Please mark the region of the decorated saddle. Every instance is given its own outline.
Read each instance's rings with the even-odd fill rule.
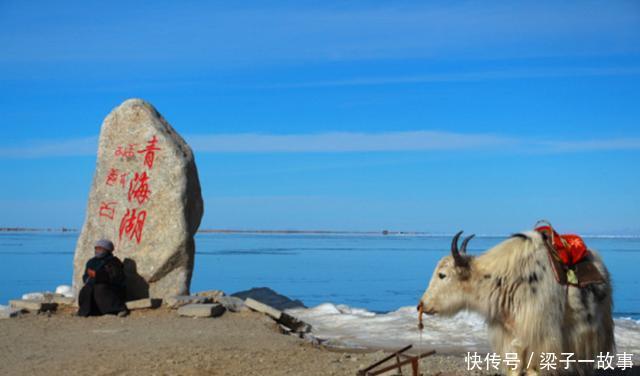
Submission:
[[[593,256],[580,236],[573,234],[567,234],[559,235],[553,228],[549,222],[543,220],[535,224],[535,231],[539,232],[542,236],[548,252],[548,256],[557,282],[563,285],[570,285],[578,287],[583,287],[595,283],[604,283],[605,279],[594,264],[593,260]]]

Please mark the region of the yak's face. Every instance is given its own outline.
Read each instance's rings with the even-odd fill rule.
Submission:
[[[422,304],[424,313],[429,314],[453,315],[466,307],[466,299],[465,292],[468,291],[468,271],[461,267],[457,267],[452,256],[446,256],[440,260],[433,273],[427,289],[423,295],[419,304]]]
[[[461,250],[458,252],[457,242],[461,232],[454,237],[452,248],[452,255],[443,257],[438,263],[433,273],[427,289],[423,295],[418,305],[418,310],[428,314],[452,315],[467,307],[468,303],[467,296],[469,289],[470,277],[472,265],[470,257],[466,255],[466,245],[473,235],[464,240]]]

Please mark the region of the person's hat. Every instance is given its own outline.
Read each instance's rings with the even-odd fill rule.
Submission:
[[[110,240],[102,239],[96,242],[94,247],[99,247],[111,252],[114,250],[114,246],[112,242]]]

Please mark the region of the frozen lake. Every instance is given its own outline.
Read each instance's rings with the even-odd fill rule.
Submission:
[[[310,307],[329,302],[363,308],[373,312],[390,312],[406,306],[415,306],[426,286],[436,262],[447,253],[450,245],[450,237],[427,236],[328,235],[215,234],[197,234],[196,241],[197,252],[192,290],[217,289],[233,292],[259,286],[268,286],[285,295],[301,300]],[[73,254],[78,233],[0,233],[0,305],[27,292],[50,290],[61,284],[71,284]],[[640,238],[585,238],[589,246],[600,251],[612,275],[614,287],[614,316],[640,319],[640,279],[634,266],[640,265]],[[470,242],[470,253],[478,253],[500,242],[503,237],[479,237]]]

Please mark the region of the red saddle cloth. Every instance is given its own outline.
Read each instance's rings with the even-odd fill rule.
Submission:
[[[587,256],[587,247],[583,240],[580,236],[572,234],[567,234],[559,235],[551,226],[541,226],[534,229],[539,232],[545,233],[553,240],[553,244],[558,256],[564,265],[568,266],[572,266],[577,264]]]

